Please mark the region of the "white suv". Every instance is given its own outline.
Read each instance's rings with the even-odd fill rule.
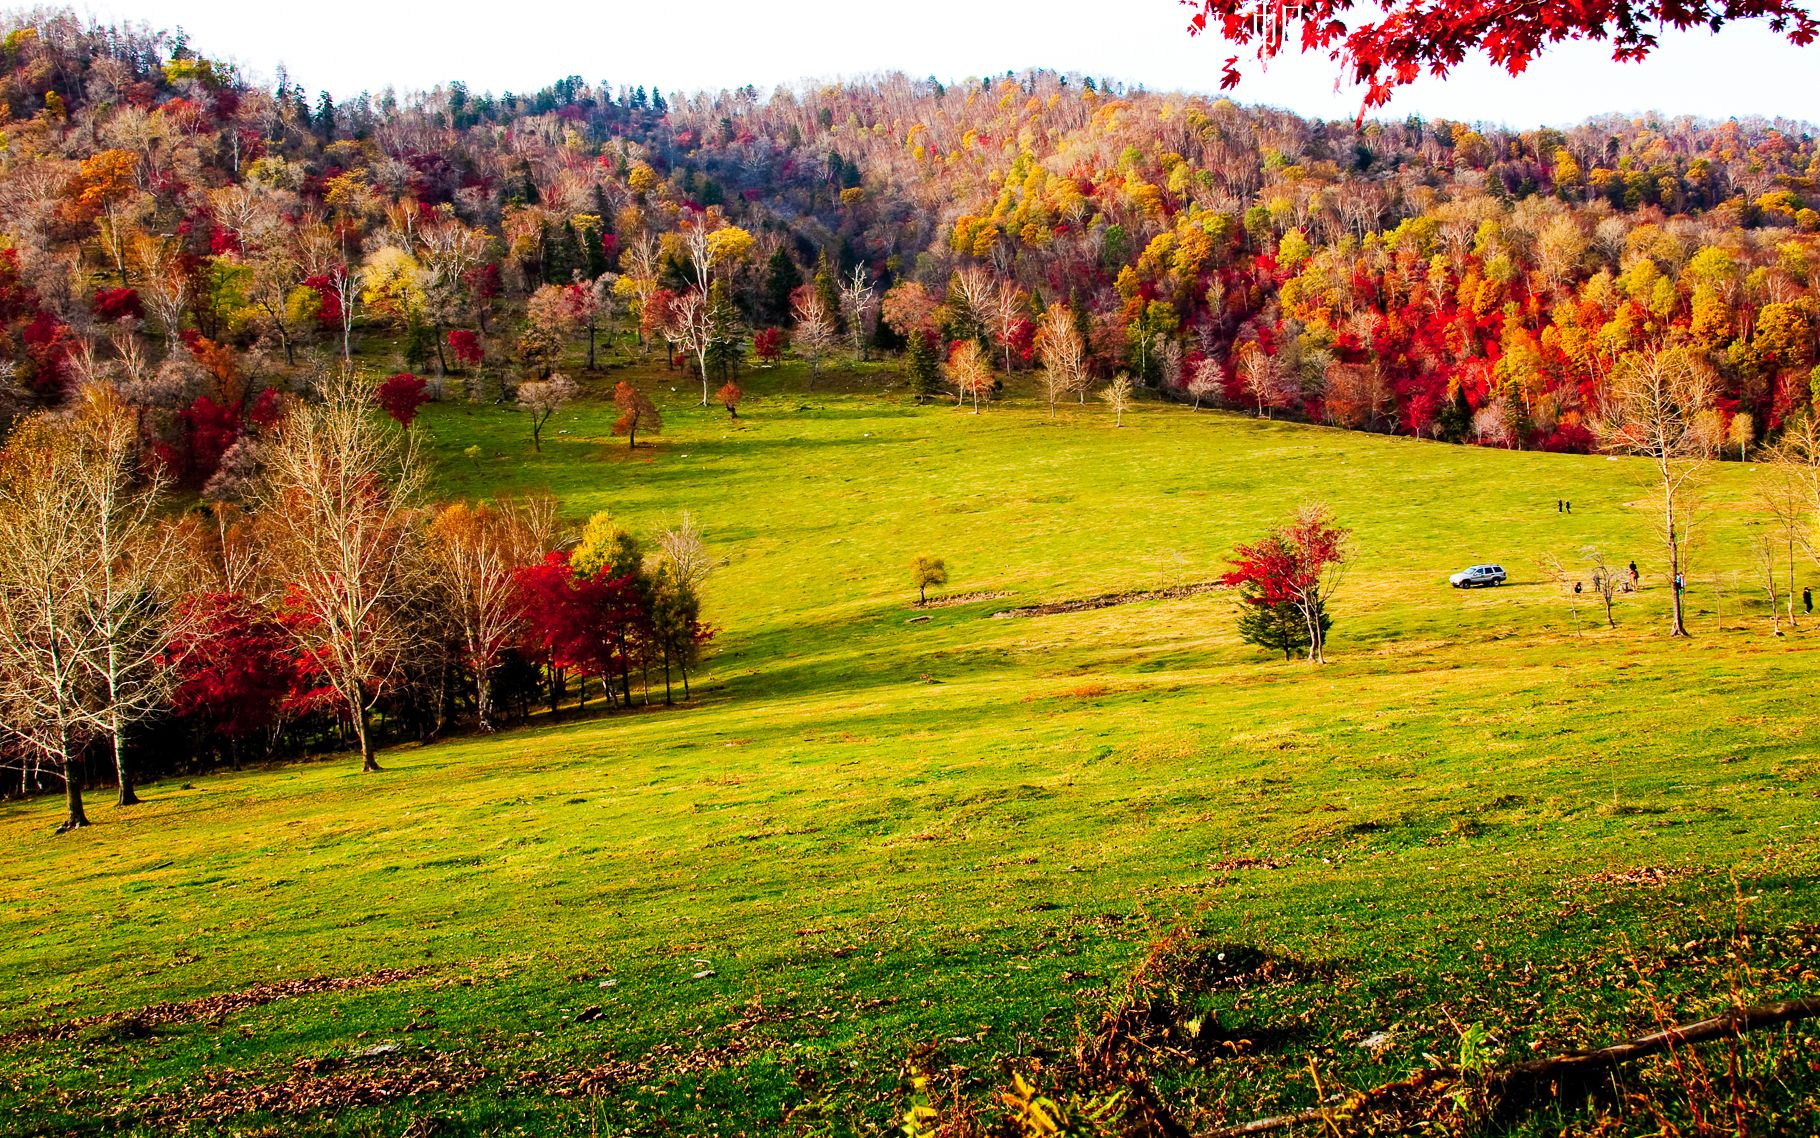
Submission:
[[[1501,566],[1493,564],[1479,564],[1450,576],[1449,581],[1453,587],[1463,589],[1481,586],[1500,586],[1506,581],[1506,572]]]

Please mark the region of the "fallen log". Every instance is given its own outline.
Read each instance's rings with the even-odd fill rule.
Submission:
[[[1599,1049],[1569,1053],[1493,1069],[1476,1076],[1479,1085],[1494,1099],[1539,1091],[1551,1085],[1579,1081],[1622,1064],[1682,1046],[1701,1043],[1785,1023],[1820,1017],[1820,996],[1734,1009],[1702,1021],[1674,1026]],[[1370,1113],[1378,1102],[1407,1104],[1412,1097],[1439,1092],[1475,1077],[1454,1066],[1423,1070],[1412,1077],[1357,1093],[1334,1105],[1263,1118],[1202,1133],[1201,1138],[1239,1138],[1285,1130],[1304,1124],[1326,1123]]]

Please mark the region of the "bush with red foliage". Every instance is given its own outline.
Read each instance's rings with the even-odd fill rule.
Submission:
[[[753,336],[753,349],[758,358],[767,364],[774,365],[780,361],[785,347],[785,335],[782,329],[774,327],[759,329]]]
[[[285,395],[274,388],[264,388],[253,401],[247,412],[247,420],[260,430],[268,430],[280,422],[288,411],[288,401]]]
[[[114,323],[129,319],[142,319],[144,314],[140,297],[134,289],[125,287],[117,288],[96,288],[90,302],[90,309],[96,320],[102,323]]]
[[[479,336],[473,331],[465,329],[452,329],[447,332],[446,340],[453,356],[460,367],[478,367],[484,360],[484,349]]]
[[[376,390],[375,399],[379,406],[401,426],[408,429],[414,421],[422,405],[432,399],[425,380],[411,373],[396,373],[381,383]]]
[[[281,622],[249,599],[234,593],[206,593],[187,596],[178,603],[180,628],[185,630],[168,649],[178,681],[171,700],[176,715],[202,726],[205,731],[238,742],[269,732],[285,716],[327,707],[323,677],[312,661],[296,652],[292,638]]]
[[[208,481],[219,469],[222,457],[240,436],[240,418],[233,408],[217,402],[208,395],[201,395],[178,415],[184,426],[185,455],[175,473],[199,483]]]

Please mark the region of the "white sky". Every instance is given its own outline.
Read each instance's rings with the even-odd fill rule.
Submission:
[[[779,83],[896,70],[946,81],[1037,66],[1115,78],[1154,89],[1216,90],[1225,44],[1184,34],[1189,10],[1170,0],[933,0],[873,5],[860,0],[725,0],[568,2],[447,0],[434,8],[379,0],[317,0],[302,7],[240,0],[91,0],[88,10],[101,19],[130,18],[165,28],[183,27],[200,52],[237,61],[255,79],[269,79],[281,63],[313,94],[324,87],[340,98],[390,85],[405,91],[459,78],[475,91],[532,91],[566,75],[673,90],[732,88],[751,82],[766,92]],[[1500,123],[1516,127],[1571,124],[1598,113],[1652,111],[1717,118],[1755,114],[1820,122],[1820,47],[1795,49],[1754,23],[1722,32],[1665,36],[1665,47],[1643,64],[1617,64],[1600,45],[1562,46],[1517,78],[1471,60],[1444,83],[1426,79],[1395,98],[1386,113]],[[1356,91],[1334,91],[1335,67],[1324,57],[1284,57],[1260,75],[1253,60],[1235,99],[1287,107],[1307,115],[1350,118],[1359,107]]]

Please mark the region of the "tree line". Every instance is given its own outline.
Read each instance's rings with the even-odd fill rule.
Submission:
[[[373,385],[349,372],[329,371],[306,398],[285,398],[250,444],[234,497],[209,496],[178,512],[169,478],[144,443],[135,408],[110,385],[84,384],[64,409],[37,412],[16,425],[0,453],[0,761],[17,777],[9,791],[36,792],[47,779],[64,783],[67,829],[86,825],[82,787],[108,769],[122,806],[135,803],[134,778],[350,745],[371,772],[384,739],[428,738],[465,725],[484,732],[570,698],[585,707],[591,679],[605,704],[630,707],[688,684],[713,631],[700,618],[700,589],[712,568],[699,530],[686,514],[652,546],[602,512],[570,541],[548,493],[436,506],[426,499],[426,469],[413,435],[378,412]]]
[[[261,391],[295,386],[326,355],[369,357],[425,379],[433,395],[520,402],[534,418],[565,395],[564,359],[595,369],[602,344],[666,352],[734,410],[739,368],[794,352],[816,380],[831,357],[893,355],[910,392],[984,404],[1013,372],[1032,371],[1051,406],[1128,382],[1167,398],[1484,445],[1592,451],[1619,366],[1664,348],[1699,353],[1716,380],[1696,433],[1711,457],[1744,454],[1812,411],[1820,320],[1820,156],[1813,131],[1799,123],[1608,117],[1565,130],[1506,131],[1447,121],[1324,122],[1197,96],[1125,90],[1081,76],[1034,70],[952,84],[890,76],[856,84],[669,95],[567,78],[529,96],[479,96],[460,84],[344,106],[306,100],[292,79],[259,88],[181,39],[44,12],[14,18],[0,45],[1,161],[0,416],[58,402],[99,373],[144,410],[143,429],[174,480],[201,487],[234,461],[234,444],[259,427]],[[628,438],[652,427],[649,414],[628,419]]]

